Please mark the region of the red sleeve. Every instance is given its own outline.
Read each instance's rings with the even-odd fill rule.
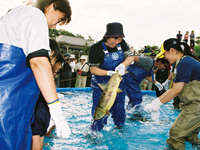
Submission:
[[[171,65],[170,63],[167,67],[168,70],[171,70]]]

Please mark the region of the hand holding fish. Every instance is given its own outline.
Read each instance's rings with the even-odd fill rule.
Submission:
[[[115,68],[115,72],[117,72],[117,70],[122,77],[125,73],[126,68],[124,64],[120,63],[122,64],[120,64]]]
[[[117,72],[114,71],[107,71],[107,76],[111,76]]]

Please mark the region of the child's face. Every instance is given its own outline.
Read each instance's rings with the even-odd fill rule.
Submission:
[[[59,62],[57,62],[53,67],[53,72],[56,73],[58,72],[61,67],[62,69],[62,64]]]
[[[54,51],[51,51],[50,58],[50,63],[52,68],[54,66],[56,61],[57,61],[57,57],[53,57]]]

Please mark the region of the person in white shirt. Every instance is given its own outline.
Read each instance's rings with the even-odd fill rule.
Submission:
[[[85,60],[87,59],[83,56],[80,57],[80,62],[76,64],[77,75],[78,79],[78,87],[85,87],[86,86],[87,74],[84,75],[83,72],[87,73],[89,70],[89,66],[87,62]]]
[[[71,9],[68,0],[41,0],[32,2],[32,6],[28,5],[19,6],[10,10],[7,14],[0,19],[0,70],[0,123],[0,149],[31,149],[31,141],[32,137],[31,130],[31,121],[40,90],[47,102],[51,116],[56,126],[58,136],[66,138],[71,134],[70,128],[65,120],[65,118],[62,114],[61,108],[55,86],[51,66],[49,60],[50,49],[49,46],[49,28],[55,28],[58,23],[61,25],[69,23],[71,20]]]
[[[70,54],[70,58],[69,56],[70,60],[70,64],[72,71],[71,83],[71,87],[75,87],[76,79],[76,72],[75,68],[76,68],[77,59],[76,59],[74,54]]]

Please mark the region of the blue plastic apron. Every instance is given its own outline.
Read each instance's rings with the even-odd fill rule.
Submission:
[[[104,42],[102,43],[104,54],[105,52],[104,62],[105,63],[101,64],[99,68],[106,70],[112,70],[114,71],[117,66],[124,61],[124,54],[119,44],[117,47],[118,51],[110,53],[108,53],[105,43]],[[115,102],[110,110],[110,112],[112,115],[113,120],[115,125],[120,125],[124,124],[125,118],[125,111],[124,107],[125,101],[125,92],[122,92],[117,95]],[[110,77],[108,76],[100,76],[94,75],[92,78],[93,99],[92,113],[92,117],[102,93],[102,90],[99,88],[98,83],[106,83],[109,81]],[[93,121],[91,124],[91,129],[96,131],[100,131],[107,122],[107,120],[108,116],[106,116],[101,119]],[[119,87],[122,89],[123,89],[123,84],[124,81],[122,80]]]
[[[129,98],[128,104],[128,108],[131,108],[135,106],[136,105],[140,104],[142,101],[142,95],[141,90],[139,85],[147,76],[151,74],[152,78],[153,82],[154,81],[153,72],[152,68],[149,72],[141,67],[134,65],[130,65],[127,69],[128,73],[123,76],[125,85],[125,91],[127,95]]]
[[[34,77],[31,69],[26,67],[26,57],[22,49],[17,47],[6,44],[0,43],[0,149],[5,150],[9,149],[10,150],[25,150],[23,149],[31,150],[31,140],[32,138],[30,121],[34,111],[35,105],[39,95],[39,90]]]

